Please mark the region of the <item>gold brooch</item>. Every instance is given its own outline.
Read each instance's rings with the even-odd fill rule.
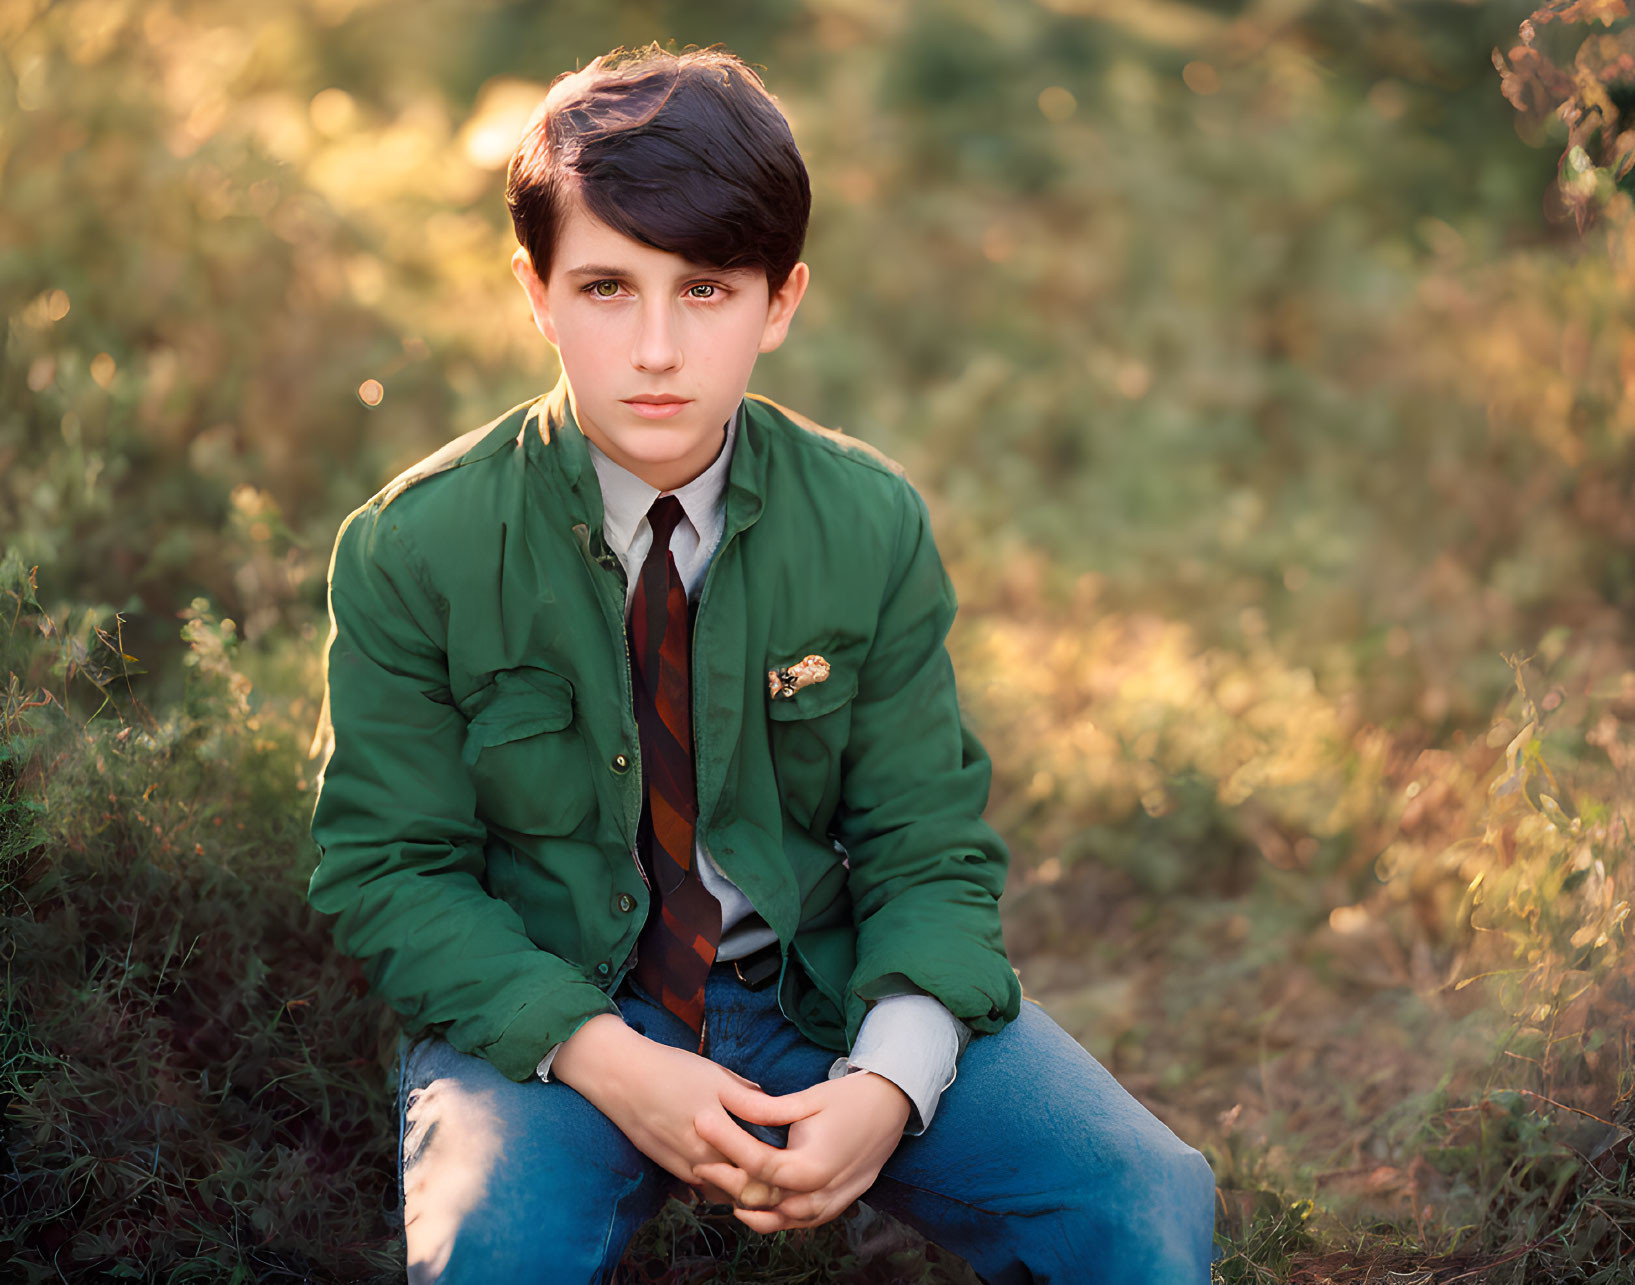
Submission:
[[[781,697],[792,698],[798,690],[806,686],[827,680],[830,672],[830,664],[822,657],[816,654],[807,656],[800,661],[788,666],[775,668],[768,671],[770,697],[774,699]]]

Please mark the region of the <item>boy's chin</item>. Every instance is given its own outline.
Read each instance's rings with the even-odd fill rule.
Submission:
[[[645,421],[623,424],[611,436],[620,447],[633,456],[654,462],[684,458],[711,444],[719,445],[726,421],[707,430],[700,427],[695,412],[688,423],[678,423],[676,419]]]
[[[703,470],[718,453],[723,439],[709,434],[707,442],[696,432],[684,433],[657,427],[639,427],[609,435],[610,443],[602,448],[617,463],[662,489],[679,484],[674,478],[676,469],[688,475],[684,480],[689,480]]]
[[[677,433],[666,433],[662,430],[639,429],[618,435],[614,440],[615,447],[628,458],[647,464],[659,465],[687,460],[705,447],[697,434],[685,435]]]

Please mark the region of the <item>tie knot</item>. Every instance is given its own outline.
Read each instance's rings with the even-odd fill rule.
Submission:
[[[684,512],[679,500],[673,495],[665,494],[656,499],[650,508],[647,515],[652,530],[655,550],[667,548],[674,529],[681,519]]]

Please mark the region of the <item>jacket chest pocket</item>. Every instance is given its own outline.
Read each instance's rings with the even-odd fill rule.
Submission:
[[[825,830],[839,800],[843,754],[851,731],[851,702],[857,691],[856,671],[833,666],[824,680],[799,688],[790,696],[770,696],[766,707],[772,756],[783,806],[793,820],[809,831]]]
[[[534,666],[498,672],[489,686],[480,690],[467,705],[468,729],[462,757],[473,782],[482,819],[500,828],[538,835],[567,835],[577,828],[594,806],[595,795],[582,738],[573,725],[573,688],[563,675]]]

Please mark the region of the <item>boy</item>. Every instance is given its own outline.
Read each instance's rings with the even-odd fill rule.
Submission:
[[[960,719],[945,638],[955,607],[920,498],[890,460],[745,391],[757,355],[781,344],[806,287],[807,175],[783,117],[753,71],[721,50],[671,54],[656,48],[604,57],[554,83],[510,164],[507,196],[519,241],[512,268],[564,372],[555,390],[456,440],[390,484],[343,523],[331,565],[326,721],[334,739],[312,824],[322,854],[309,895],[405,1022],[400,1148],[411,1281],[606,1281],[630,1236],[680,1180],[761,1232],[822,1224],[863,1195],[964,1257],[987,1279],[1204,1284],[1209,1278],[1214,1186],[1208,1167],[1034,1005],[1021,1003],[996,914],[1008,854],[983,820],[991,765]]]

